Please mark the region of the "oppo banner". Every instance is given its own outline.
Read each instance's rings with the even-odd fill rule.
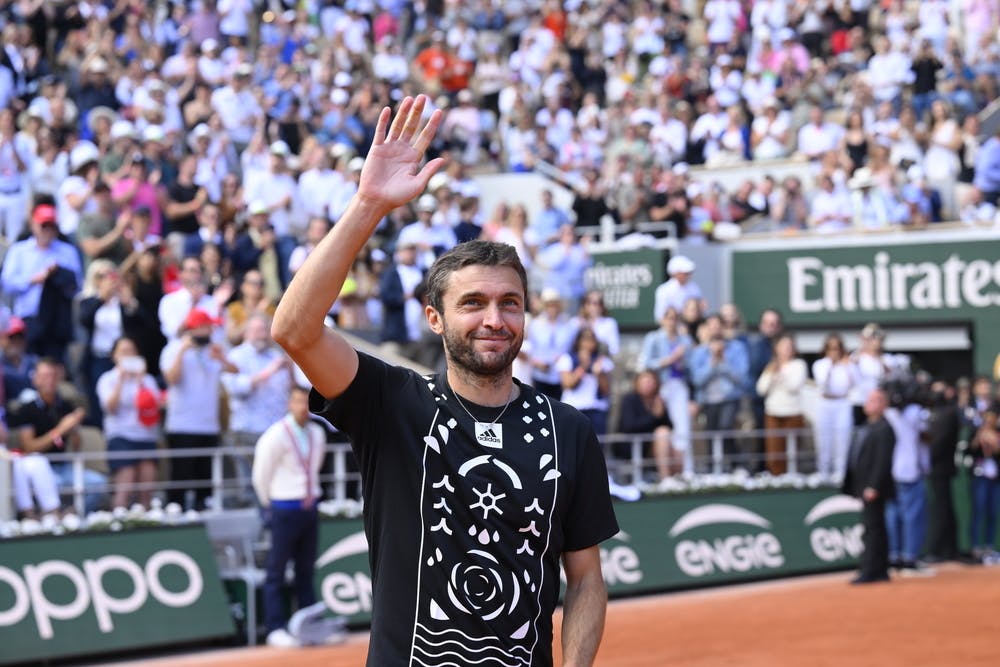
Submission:
[[[602,545],[601,552],[604,576],[611,596],[667,590],[854,567],[862,550],[859,501],[824,490],[778,490],[742,493],[653,498],[630,504],[618,503],[615,508],[622,531]],[[371,613],[371,585],[367,545],[360,520],[332,520],[321,523],[317,581],[320,595],[334,613],[345,616],[352,625],[368,622]]]
[[[0,665],[108,652],[233,635],[234,628],[204,526],[184,527],[7,540],[3,541],[0,573]]]

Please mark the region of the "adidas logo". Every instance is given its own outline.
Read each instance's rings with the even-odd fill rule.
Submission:
[[[502,440],[503,438],[502,425],[480,422],[475,422],[475,431],[476,441],[483,446],[494,448],[502,448]]]

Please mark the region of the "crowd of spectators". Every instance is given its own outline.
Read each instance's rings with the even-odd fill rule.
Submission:
[[[103,427],[114,448],[139,450],[148,442],[150,413],[163,408],[166,439],[175,448],[215,446],[224,433],[247,445],[279,417],[291,384],[305,381],[269,339],[267,322],[283,289],[353,196],[380,107],[422,91],[448,113],[430,152],[451,158],[421,198],[387,216],[358,260],[330,316],[342,328],[376,333],[381,343],[428,366],[440,364],[440,346],[422,322],[422,276],[435,257],[458,242],[483,236],[512,244],[530,272],[534,306],[518,376],[588,412],[600,426],[610,410],[609,385],[619,347],[617,324],[603,313],[600,293],[584,292],[589,238],[576,232],[609,214],[627,230],[647,221],[669,223],[687,240],[713,240],[728,223],[746,230],[831,231],[956,220],[993,224],[1000,192],[1000,136],[980,137],[977,114],[998,96],[1000,7],[989,0],[825,0],[637,0],[528,0],[463,2],[215,0],[144,2],[138,0],[0,1],[0,232],[5,253],[0,278],[5,309],[0,314],[7,424],[28,453],[58,449],[80,424]],[[727,428],[748,396],[757,426],[791,417],[766,380],[777,313],[763,315],[759,335],[740,334],[739,311],[730,304],[715,314],[681,282],[692,272],[676,266],[656,310],[662,353],[644,355],[662,389],[690,389],[709,428]],[[483,211],[473,173],[534,171],[545,161],[575,193],[566,211],[546,191],[536,214],[514,194],[495,210]],[[674,427],[657,451],[679,450],[682,461],[660,461],[661,474],[690,469],[690,413],[672,390],[650,424]],[[691,173],[694,166],[744,165],[753,176],[731,191]],[[122,484],[151,475],[141,456],[109,470]],[[51,376],[73,381],[85,410],[49,391]],[[786,158],[802,161],[796,174],[776,181],[765,166]],[[177,461],[185,479],[205,477],[204,460]],[[170,499],[192,501],[179,486]],[[636,386],[649,399],[648,377]],[[725,443],[738,463],[737,444]]]

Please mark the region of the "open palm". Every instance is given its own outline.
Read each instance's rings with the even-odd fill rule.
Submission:
[[[444,164],[444,158],[435,158],[421,168],[421,161],[440,124],[443,113],[436,109],[422,128],[422,116],[427,97],[420,95],[415,99],[407,97],[402,101],[390,126],[391,109],[385,107],[379,115],[373,143],[361,173],[358,194],[388,211],[409,202],[423,192],[429,180]]]

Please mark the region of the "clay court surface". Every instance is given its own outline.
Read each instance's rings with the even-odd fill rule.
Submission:
[[[847,583],[853,574],[845,573],[616,601],[610,604],[605,634],[596,663],[601,666],[723,667],[824,666],[932,667],[997,665],[1000,628],[1000,569],[946,564],[930,578],[896,578],[890,583],[851,587]],[[357,633],[341,646],[279,650],[265,647],[206,652],[116,665],[124,667],[352,667],[363,664],[369,636]]]

